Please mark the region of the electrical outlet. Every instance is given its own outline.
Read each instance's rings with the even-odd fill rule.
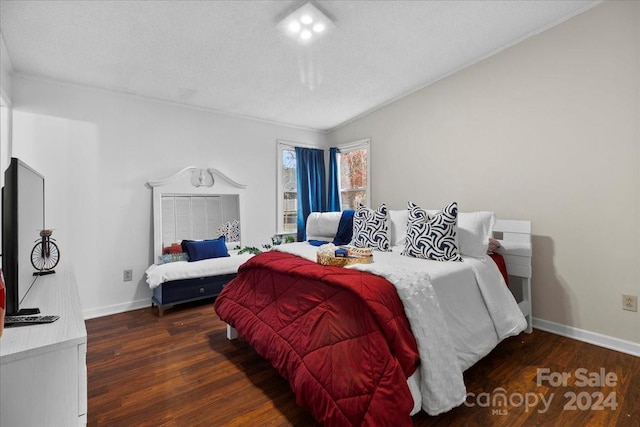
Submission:
[[[123,270],[123,281],[132,281],[132,270],[130,269],[127,269]]]
[[[637,300],[637,296],[631,295],[624,295],[623,293],[622,298],[622,309],[624,310],[636,312],[638,311]]]

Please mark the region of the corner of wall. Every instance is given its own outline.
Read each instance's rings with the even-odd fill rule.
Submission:
[[[1,101],[3,106],[7,106],[6,103],[11,103],[11,76],[13,71],[11,63],[1,31],[0,34],[0,89],[2,101]]]

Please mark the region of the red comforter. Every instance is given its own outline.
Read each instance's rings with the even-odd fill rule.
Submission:
[[[416,370],[419,358],[417,348],[401,303],[393,285],[383,278],[363,272],[336,267],[323,266],[293,255],[277,252],[267,252],[255,256],[239,268],[238,277],[225,286],[215,303],[215,312],[253,346],[257,353],[268,360],[291,385],[299,405],[309,410],[318,421],[325,425],[341,426],[356,425],[394,426],[411,425],[410,412],[414,404],[405,380]]]

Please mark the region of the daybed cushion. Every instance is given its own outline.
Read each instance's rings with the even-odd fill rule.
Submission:
[[[249,253],[238,254],[236,250],[231,252],[229,257],[205,259],[197,262],[190,262],[184,261],[161,264],[152,264],[145,272],[146,280],[152,290],[165,282],[213,276],[217,276],[237,273],[239,267],[254,255]]]

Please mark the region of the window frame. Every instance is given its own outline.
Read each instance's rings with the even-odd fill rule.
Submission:
[[[319,149],[325,151],[328,149],[323,146],[284,140],[277,140],[277,150],[276,189],[277,210],[276,219],[276,234],[281,235],[291,235],[295,236],[298,230],[290,231],[285,230],[284,225],[284,199],[282,189],[283,180],[282,173],[283,162],[282,159],[284,150],[291,150],[295,151],[295,147],[299,147]]]
[[[370,207],[371,199],[371,142],[370,138],[367,138],[336,145],[339,151],[339,156],[343,153],[360,150],[366,150],[367,166],[367,180],[365,188],[366,195],[365,199],[366,201],[365,205]],[[343,191],[339,172],[338,176],[340,197]],[[341,210],[343,209],[342,198],[341,196],[340,199]],[[337,159],[339,169],[340,166],[340,158]]]

